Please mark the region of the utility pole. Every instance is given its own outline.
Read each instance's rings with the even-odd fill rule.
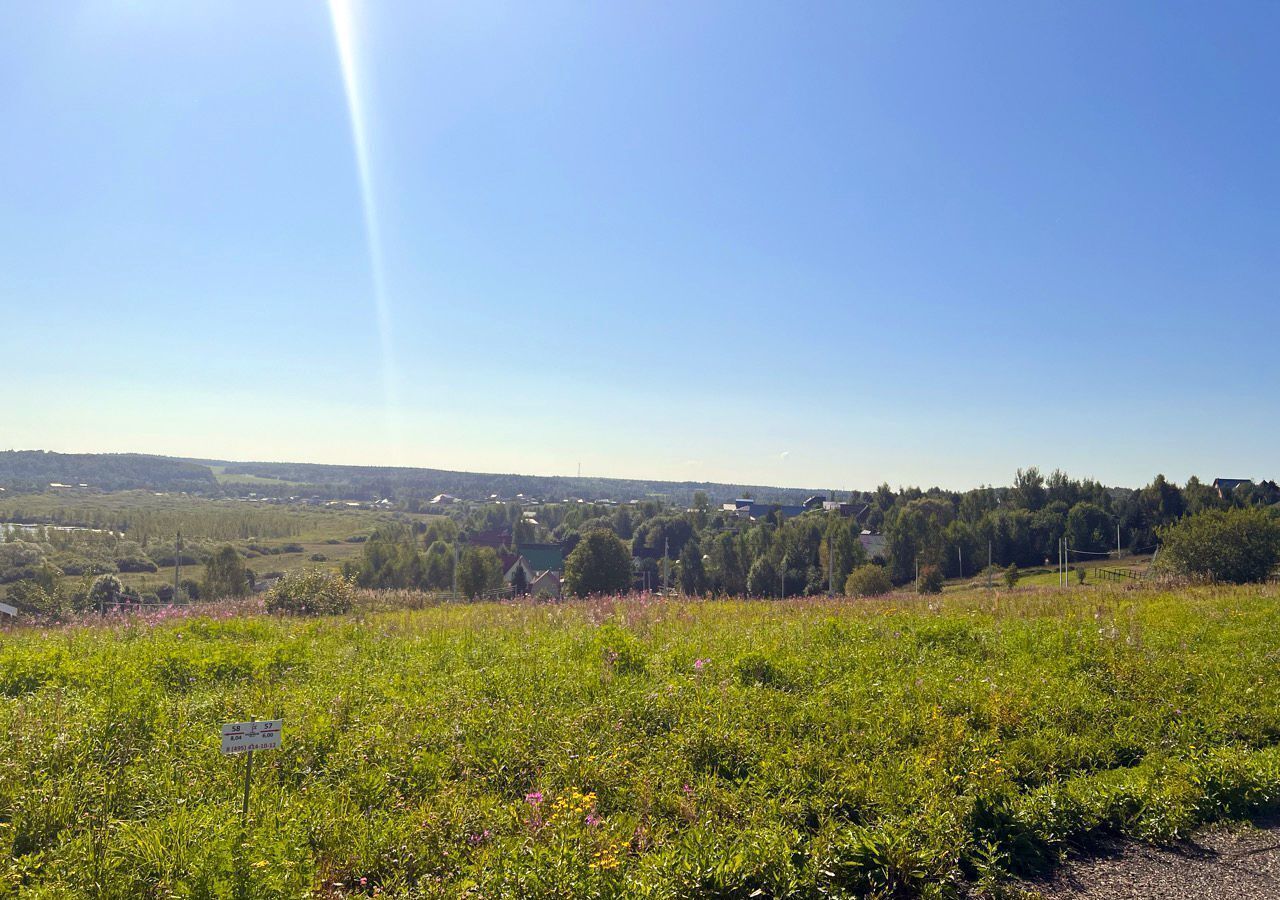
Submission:
[[[828,593],[829,597],[834,597],[833,568],[833,545],[830,534],[827,541],[828,557]]]
[[[1121,555],[1121,534],[1119,521],[1117,519],[1116,530],[1117,554],[1117,562],[1119,562]]]
[[[957,551],[959,564],[959,576],[962,580],[963,576],[963,567],[962,548],[958,543],[957,547]]]
[[[173,591],[172,602],[176,604],[179,600],[180,571],[181,561],[181,555],[183,546],[180,528],[177,533],[175,544],[174,575]]]
[[[457,600],[458,589],[459,548],[457,540],[455,538],[454,547],[454,559],[452,583],[452,589],[453,599]]]
[[[992,587],[992,565],[993,561],[992,550],[992,541],[989,539],[988,546],[988,556],[987,579],[987,585],[989,591]]]
[[[669,557],[669,538],[664,536],[663,581],[663,585],[664,593],[669,593],[670,589],[670,585],[669,574],[670,570]]]

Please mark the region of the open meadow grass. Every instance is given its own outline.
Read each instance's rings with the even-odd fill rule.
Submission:
[[[328,619],[273,618],[245,605],[41,629],[19,626],[0,635],[0,897],[74,897],[902,897],[998,896],[1005,878],[1050,868],[1064,849],[1110,833],[1165,841],[1208,821],[1273,811],[1280,800],[1280,596],[1274,587],[1005,592],[835,601],[683,601],[637,598],[541,605],[525,603],[384,608],[424,601],[409,595],[365,595],[365,609]],[[252,716],[284,719],[283,749],[256,755],[251,818],[240,822],[243,759],[219,755],[218,725]]]

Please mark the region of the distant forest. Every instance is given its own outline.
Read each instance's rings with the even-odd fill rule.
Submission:
[[[67,454],[42,451],[0,451],[0,485],[8,492],[30,492],[47,490],[51,485],[58,484],[74,487],[81,485],[104,491],[114,491],[146,489],[181,492],[217,494],[220,490],[217,479],[207,465],[183,460],[137,454]]]
[[[701,491],[718,503],[747,495],[767,502],[793,504],[826,490],[718,483],[474,473],[418,468],[348,466],[300,463],[271,463],[178,459],[137,454],[65,454],[42,451],[0,451],[0,486],[11,492],[44,491],[54,483],[107,491],[141,489],[217,496],[242,496],[250,492],[267,497],[311,497],[373,501],[389,498],[414,510],[441,493],[481,501],[495,494],[506,500],[520,494],[546,502],[573,499],[626,501],[661,498],[671,503],[687,505]],[[214,474],[214,469],[231,478],[222,484]]]

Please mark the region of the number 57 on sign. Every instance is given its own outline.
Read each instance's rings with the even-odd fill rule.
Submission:
[[[282,720],[268,720],[225,724],[221,726],[221,750],[223,754],[234,754],[264,750],[280,749],[281,743]]]

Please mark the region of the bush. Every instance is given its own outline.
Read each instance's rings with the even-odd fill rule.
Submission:
[[[1018,568],[1016,564],[1010,564],[1004,572],[1003,577],[1006,587],[1013,588],[1018,582],[1020,575]]]
[[[330,615],[348,613],[353,605],[354,585],[342,576],[320,569],[310,569],[300,573],[285,575],[265,594],[265,607],[268,612],[278,612],[299,615]]]
[[[314,562],[323,562],[327,561],[327,555],[318,552],[311,555],[309,559]]]
[[[117,570],[122,573],[154,573],[158,571],[157,565],[148,558],[140,555],[138,556],[125,557],[116,560]]]
[[[885,568],[875,564],[867,564],[854,569],[847,578],[844,589],[846,595],[856,597],[863,597],[880,596],[892,590],[892,583]]]
[[[99,608],[115,604],[119,602],[124,591],[123,586],[119,579],[113,575],[102,575],[95,579],[88,593],[88,602],[91,608]]]
[[[933,565],[928,565],[921,568],[916,587],[918,593],[927,594],[934,594],[941,593],[943,589],[944,577],[941,567]]]
[[[9,590],[6,600],[21,612],[41,616],[56,616],[60,610],[60,603],[57,594],[48,592],[34,580],[24,580],[18,582]]]
[[[1266,580],[1280,559],[1280,522],[1266,510],[1257,508],[1204,511],[1158,530],[1165,559],[1180,574],[1233,583],[1259,582]]]

